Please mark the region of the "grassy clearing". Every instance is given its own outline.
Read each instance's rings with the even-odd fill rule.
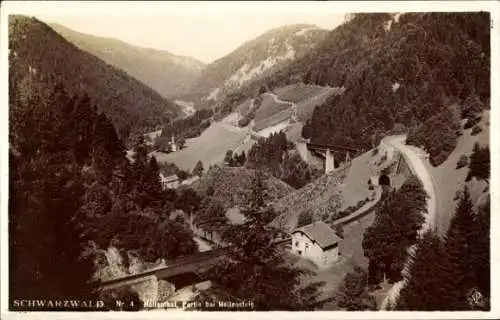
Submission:
[[[228,124],[222,123],[214,123],[209,127],[199,137],[187,140],[186,147],[182,150],[168,154],[156,152],[153,153],[159,162],[167,162],[174,163],[182,169],[191,171],[200,159],[206,169],[212,164],[218,164],[222,163],[226,152],[229,148],[233,150],[240,146],[244,142],[247,135],[247,130],[237,128]]]
[[[455,203],[454,198],[457,191],[463,189],[464,185],[467,184],[471,193],[472,200],[476,202],[482,198],[485,194],[484,190],[487,185],[485,182],[474,179],[468,183],[464,182],[468,172],[468,167],[466,166],[456,170],[456,165],[461,155],[471,156],[474,143],[477,142],[481,145],[490,145],[489,128],[489,111],[484,111],[479,125],[483,129],[478,135],[471,135],[472,128],[462,130],[462,134],[458,139],[457,146],[447,159],[447,160],[437,167],[428,166],[429,171],[434,179],[437,199],[437,203],[439,215],[436,218],[437,225],[440,226],[439,233],[444,234],[447,229],[455,208]]]
[[[372,175],[371,167],[370,163],[374,160],[371,150],[353,159],[352,160],[352,164],[348,172],[341,188],[342,198],[342,209],[356,205],[358,201],[362,200],[371,195],[372,191],[368,190],[368,180]]]
[[[259,131],[264,129],[270,127],[287,120],[288,119],[289,119],[292,113],[291,109],[288,109],[272,115],[266,118],[259,119],[255,119],[254,131]]]
[[[329,87],[325,87],[317,85],[310,85],[301,83],[297,83],[276,89],[273,91],[283,100],[288,101],[296,103],[300,102],[323,93],[332,89]]]
[[[268,94],[262,94],[262,102],[255,115],[255,121],[258,122],[268,118],[281,112],[287,110],[291,108],[292,104],[288,103],[282,103],[274,101],[274,97]]]
[[[236,107],[234,111],[240,114],[244,117],[248,115],[251,112],[252,108],[252,99],[248,99]]]

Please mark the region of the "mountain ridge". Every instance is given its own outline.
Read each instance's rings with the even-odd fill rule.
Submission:
[[[94,55],[108,63],[122,69],[130,75],[154,89],[164,97],[170,99],[182,94],[188,89],[192,81],[194,81],[205,66],[203,62],[191,57],[174,54],[169,51],[138,46],[119,39],[108,37],[101,37],[76,31],[57,23],[51,23],[50,26],[67,40],[82,50],[86,51]]]
[[[9,60],[10,84],[11,88],[16,88],[20,85],[36,84],[42,87],[50,87],[54,82],[62,81],[71,95],[87,92],[90,97],[112,121],[120,135],[124,137],[133,132],[149,131],[166,122],[170,121],[181,114],[180,107],[172,102],[163,98],[155,91],[138,80],[130,76],[124,71],[75,46],[43,22],[35,18],[21,15],[10,15],[9,20]]]
[[[220,100],[220,96],[227,94],[246,83],[251,82],[265,74],[280,68],[285,64],[304,54],[313,46],[326,36],[329,31],[310,24],[292,24],[272,29],[251,40],[245,42],[227,55],[218,59],[206,66],[190,90],[190,94],[195,100],[209,102]]]

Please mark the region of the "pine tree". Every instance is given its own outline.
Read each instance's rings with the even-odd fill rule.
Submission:
[[[490,174],[490,151],[488,146],[484,147],[480,147],[478,143],[475,143],[472,154],[470,158],[468,175],[465,181],[469,181],[472,177],[476,177],[479,180],[484,180],[489,184]]]
[[[265,198],[261,174],[257,173],[253,178],[252,194],[249,206],[242,211],[247,219],[243,224],[230,226],[223,236],[226,241],[232,244],[228,253],[228,258],[208,271],[205,276],[213,281],[214,285],[211,289],[202,292],[197,299],[201,301],[226,299],[232,301],[254,301],[254,310],[313,310],[324,304],[326,300],[320,300],[318,290],[322,283],[314,283],[303,287],[300,280],[302,276],[312,274],[303,270],[287,265],[273,240],[281,233],[269,224],[269,217],[274,216],[272,208],[265,205]]]
[[[175,207],[184,211],[190,214],[195,212],[199,209],[201,202],[201,197],[191,188],[180,189],[179,191]]]
[[[226,226],[228,222],[228,218],[226,217],[224,208],[218,200],[208,197],[202,200],[199,210],[195,213],[194,222],[195,225],[200,228],[207,231],[221,230]]]
[[[194,175],[198,175],[200,178],[202,175],[204,170],[203,165],[201,161],[198,161],[196,164],[194,170],[193,168],[193,173]]]
[[[342,284],[337,292],[336,301],[339,307],[348,311],[358,311],[371,310],[373,311],[377,310],[376,302],[373,296],[370,296],[368,290],[368,275],[363,269],[358,266],[354,266],[353,271],[349,273],[345,276]]]
[[[446,293],[443,289],[443,280],[441,276],[440,269],[443,263],[443,245],[441,239],[431,231],[427,231],[419,242],[418,248],[413,257],[411,257],[412,261],[410,272],[411,275],[406,286],[402,290],[397,305],[397,310],[422,311],[435,311],[442,310],[442,298]]]
[[[182,136],[180,136],[177,142],[178,146],[178,149],[181,150],[184,148],[186,141],[184,137]]]
[[[159,175],[160,173],[159,167],[156,159],[153,155],[149,160],[149,164],[147,168],[147,179],[145,182],[145,190],[150,197],[151,201],[159,201],[162,193],[162,188]]]
[[[390,192],[377,210],[374,223],[365,231],[362,244],[365,256],[370,260],[372,264],[392,281],[396,281],[401,279],[401,273],[407,253],[407,248],[417,241],[418,232],[425,220],[424,216],[426,208],[426,194],[419,181],[414,178],[405,182],[401,188],[397,191]],[[370,274],[370,279],[374,279],[376,275]]]
[[[477,287],[483,296],[489,299],[490,295],[490,235],[491,231],[490,226],[490,201],[489,199],[478,208],[477,221],[478,226],[475,240],[471,249],[472,258],[470,259],[475,271]]]
[[[74,153],[83,141],[78,139],[72,132],[68,132],[72,118],[75,100],[68,97],[61,85],[54,85],[50,94],[38,97],[31,101],[26,101],[26,105],[17,105],[20,117],[12,117],[11,135],[15,152],[11,148],[10,157],[11,162],[9,209],[10,299],[93,299],[92,287],[89,283],[93,273],[93,255],[84,252],[87,239],[83,237],[77,216],[81,206],[84,188],[80,165]],[[39,126],[28,127],[32,123],[38,123]],[[32,152],[38,155],[34,158]]]
[[[445,310],[465,310],[469,309],[467,302],[467,296],[469,292],[475,285],[475,275],[471,252],[477,233],[477,225],[471,197],[466,186],[460,194],[454,217],[452,218],[449,229],[446,235],[444,262],[442,266],[442,272],[443,286],[446,291],[443,300],[442,308]]]
[[[226,164],[230,166],[232,166],[233,160],[233,151],[231,150],[227,150],[225,156],[224,160],[224,164]]]

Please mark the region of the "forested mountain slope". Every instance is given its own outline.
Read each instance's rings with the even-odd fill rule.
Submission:
[[[325,40],[307,54],[267,77],[235,92],[219,104],[219,111],[225,112],[264,88],[271,89],[295,82],[300,82],[346,88],[341,96],[333,96],[322,105],[315,108],[314,113],[303,129],[303,136],[319,142],[348,144],[365,150],[376,144],[385,133],[409,131],[408,141],[429,151],[435,165],[444,161],[456,144],[458,124],[459,119],[473,117],[476,112],[488,106],[490,91],[490,33],[488,13],[476,12],[472,13],[460,13],[352,14],[342,25],[331,31]]]
[[[124,70],[130,75],[148,85],[164,97],[169,98],[185,94],[192,84],[199,75],[205,64],[193,58],[175,55],[170,52],[134,46],[116,39],[110,38],[99,37],[77,32],[58,24],[50,24],[50,27],[79,48],[92,54],[109,64]]]
[[[280,68],[284,65],[303,55],[327,35],[327,31],[313,25],[295,24],[273,29],[256,38],[245,43],[226,56],[210,64],[204,69],[191,90],[191,98],[201,101],[215,102],[231,91],[239,88],[244,84],[255,80]]]
[[[157,92],[130,76],[122,70],[107,64],[98,58],[86,52],[79,49],[67,41],[48,26],[35,18],[16,15],[9,17],[9,31],[10,89],[15,90],[20,86],[37,85],[46,86],[57,81],[63,82],[67,91],[71,94],[79,94],[85,91],[94,103],[110,118],[122,137],[128,136],[129,132],[135,132],[149,130],[176,117],[180,111],[177,105],[161,97]]]
[[[155,159],[146,157],[145,146],[138,146],[133,166],[125,157],[125,146],[119,138],[110,121],[103,113],[99,113],[86,94],[70,96],[62,83],[48,83],[42,87],[31,87],[29,93],[22,90],[9,91],[9,196],[10,296],[12,301],[21,297],[35,298],[40,297],[87,299],[94,297],[90,283],[96,270],[96,253],[111,246],[125,253],[133,253],[140,261],[151,262],[190,254],[197,251],[193,236],[183,223],[169,219],[169,213],[176,209],[185,209],[186,200],[179,193],[173,192],[166,196],[158,179],[159,169]],[[138,230],[148,230],[147,235]]]

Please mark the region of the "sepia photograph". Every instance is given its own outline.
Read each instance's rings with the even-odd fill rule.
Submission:
[[[432,1],[416,6],[378,1],[362,4],[341,1],[257,2],[105,2],[8,1],[2,4],[2,104],[2,209],[2,317],[45,312],[117,316],[157,310],[159,315],[269,311],[321,311],[351,313],[395,315],[405,311],[429,312],[468,311],[470,317],[493,318],[500,316],[494,292],[494,226],[491,214],[495,184],[490,163],[495,135],[492,93],[492,61],[498,49],[498,2],[463,1],[440,6]]]

